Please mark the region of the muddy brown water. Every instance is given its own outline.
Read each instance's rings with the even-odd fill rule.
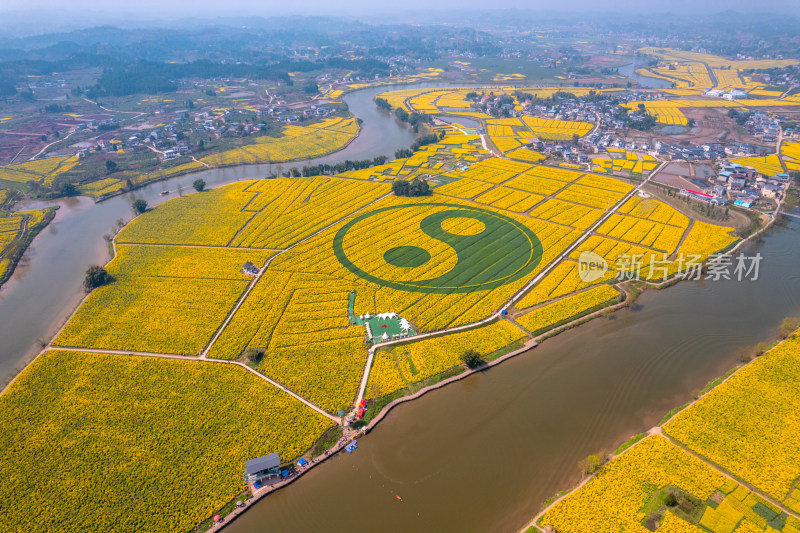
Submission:
[[[590,453],[612,451],[629,437],[658,424],[667,411],[690,400],[708,381],[725,372],[758,342],[775,338],[778,323],[788,315],[800,316],[800,224],[791,221],[748,248],[764,255],[758,282],[718,281],[685,282],[665,290],[645,292],[633,307],[578,327],[502,364],[397,407],[372,432],[361,439],[354,455],[340,454],[320,465],[294,484],[258,502],[225,530],[230,533],[379,531],[384,532],[516,531],[535,515],[546,498],[579,482],[578,462]]]

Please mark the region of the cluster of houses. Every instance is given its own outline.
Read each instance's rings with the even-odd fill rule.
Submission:
[[[99,120],[95,119],[89,119],[84,122],[79,123],[76,128],[79,130],[85,130],[96,131],[104,127],[114,127],[119,123],[115,117],[111,117],[109,118]]]
[[[752,114],[744,124],[750,134],[760,138],[763,142],[772,143],[776,142],[781,132],[781,119],[760,111]],[[788,128],[784,131],[784,135],[788,137],[794,137],[794,128]]]
[[[741,89],[733,88],[727,91],[718,89],[709,88],[704,93],[706,96],[722,98],[728,100],[735,100],[744,99],[748,98],[748,93]]]
[[[63,88],[67,86],[66,80],[62,79],[57,79],[52,81],[46,80],[42,80],[30,81],[26,84],[28,89],[46,88]]]
[[[161,159],[172,159],[192,152],[187,141],[183,140],[179,141],[176,127],[170,124],[147,131],[142,131],[121,140],[112,138],[97,140],[94,146],[84,148],[77,153],[79,158],[88,157],[93,152],[115,153],[120,152],[137,152],[147,150],[149,145],[162,153]]]
[[[742,157],[752,155],[765,155],[771,151],[766,147],[736,142],[722,143],[712,142],[696,145],[689,143],[669,144],[659,140],[654,143],[652,150],[646,150],[653,156],[676,161],[702,161],[709,160],[714,161],[730,157]]]
[[[269,117],[278,122],[290,123],[299,121],[300,119],[321,118],[328,117],[337,111],[329,106],[321,105],[312,105],[301,110],[294,110],[284,105],[278,104],[259,110],[259,117]]]
[[[790,180],[790,175],[783,173],[778,173],[773,176],[763,174],[750,167],[745,167],[739,164],[723,161],[718,176],[710,178],[713,182],[712,189],[714,196],[721,197],[728,197],[734,200],[734,204],[748,208],[761,198],[774,199],[780,198],[786,186]]]
[[[689,189],[682,189],[679,194],[714,205],[725,206],[732,200],[734,205],[750,208],[761,198],[772,199],[780,199],[790,178],[789,174],[779,173],[771,177],[761,173],[750,167],[745,167],[739,164],[723,161],[721,165],[721,169],[717,175],[709,177],[708,187],[704,187],[704,191]]]

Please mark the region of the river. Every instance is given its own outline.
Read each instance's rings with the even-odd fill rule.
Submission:
[[[81,197],[45,202],[29,202],[18,209],[32,209],[55,205],[61,206],[54,220],[37,237],[24,255],[11,278],[0,289],[0,388],[21,370],[40,351],[43,344],[52,337],[82,298],[81,288],[85,271],[91,264],[104,264],[109,260],[108,247],[102,237],[112,232],[112,227],[119,218],[129,221],[132,215],[131,206],[134,199],[141,198],[153,206],[181,194],[194,192],[190,184],[196,179],[203,178],[209,187],[247,179],[261,178],[277,171],[279,165],[285,170],[297,166],[367,159],[382,155],[392,158],[396,150],[409,147],[415,139],[411,130],[392,115],[381,111],[374,105],[374,96],[392,87],[375,87],[349,93],[343,98],[352,113],[363,120],[359,136],[341,151],[315,159],[270,165],[249,165],[202,171],[151,184],[135,191],[97,204],[89,198]],[[401,89],[476,86],[471,84],[421,83],[401,86]],[[166,196],[159,195],[165,189],[172,193]]]
[[[445,387],[395,409],[373,432],[361,439],[354,455],[340,454],[315,469],[287,489],[268,496],[231,524],[229,533],[282,532],[348,532],[356,528],[382,532],[515,531],[536,514],[545,498],[579,481],[578,462],[592,452],[612,451],[624,440],[657,424],[670,408],[685,403],[711,379],[727,371],[756,343],[774,338],[780,321],[788,315],[800,316],[800,223],[792,220],[747,249],[764,255],[758,282],[685,282],[665,290],[645,292],[633,307],[578,327],[494,368]]]
[[[632,62],[618,68],[618,73],[638,82],[641,87],[646,88],[667,88],[671,87],[671,82],[662,79],[646,76],[642,76],[635,72],[638,68],[646,66],[648,61],[646,57],[626,56],[618,56],[622,59],[628,60]]]
[[[278,169],[276,164],[243,166],[203,171],[151,184],[135,191],[97,204],[91,199],[83,197],[63,199],[50,202],[30,202],[20,208],[27,209],[56,205],[60,206],[55,218],[32,243],[9,281],[0,288],[0,387],[20,371],[41,349],[43,342],[50,339],[83,296],[81,288],[85,270],[92,264],[105,264],[109,258],[108,246],[102,237],[112,232],[112,227],[118,219],[130,220],[132,214],[131,205],[134,199],[143,197],[152,207],[179,194],[193,192],[191,183],[201,177],[211,187],[245,179],[264,177]],[[397,149],[410,147],[414,140],[413,133],[393,116],[381,111],[374,105],[373,97],[388,88],[371,88],[347,94],[344,98],[352,113],[363,120],[360,135],[339,152],[311,160],[281,164],[284,170],[296,166],[373,158],[380,155],[392,156]],[[172,193],[166,196],[159,194],[166,189]],[[426,87],[431,85],[420,84],[412,87]]]
[[[395,409],[374,431],[362,439],[355,455],[341,454],[320,465],[290,487],[263,499],[228,528],[231,533],[260,532],[350,531],[355,528],[383,531],[514,531],[533,516],[545,498],[579,480],[577,462],[590,453],[613,449],[629,436],[655,425],[669,408],[685,402],[710,379],[732,366],[748,346],[773,338],[782,317],[800,314],[800,223],[791,220],[750,247],[765,256],[758,282],[685,282],[666,290],[645,292],[633,307],[550,339],[529,352]],[[266,174],[263,165],[201,172],[159,183],[97,205],[85,198],[65,199],[54,222],[36,239],[13,277],[0,291],[0,372],[7,378],[39,350],[37,339],[48,339],[81,297],[80,286],[86,266],[108,260],[107,244],[101,239],[118,217],[129,218],[132,197],[144,198],[153,205],[163,200],[158,193],[165,188],[189,191],[191,182],[201,175],[211,186]],[[388,155],[411,142],[411,134],[391,117],[377,111],[370,99],[384,88],[356,92],[345,98],[355,114],[364,119],[363,134],[344,151],[322,159],[332,161]]]

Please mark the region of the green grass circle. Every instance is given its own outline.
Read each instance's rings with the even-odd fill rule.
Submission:
[[[430,261],[431,256],[429,252],[423,248],[416,246],[399,246],[387,250],[384,255],[384,260],[389,264],[398,267],[408,267],[412,268],[421,266]]]

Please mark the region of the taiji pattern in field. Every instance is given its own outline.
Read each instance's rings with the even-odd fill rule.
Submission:
[[[357,217],[341,228],[334,238],[334,252],[343,265],[360,277],[380,285],[408,291],[425,292],[470,292],[477,289],[491,289],[523,277],[537,267],[542,257],[542,245],[534,233],[522,224],[502,214],[472,207],[437,203],[386,207]],[[407,227],[408,244],[396,245],[395,232],[390,230],[392,221]],[[411,272],[420,268],[424,273],[437,272],[442,264],[453,267],[434,277],[417,280]],[[374,274],[378,270],[397,270],[391,279]],[[347,247],[352,253],[352,260],[345,250],[344,242],[350,240],[356,241]],[[419,212],[426,213],[416,228]],[[351,229],[359,236],[347,239]],[[418,244],[431,244],[430,250]],[[450,260],[455,253],[455,264]]]

